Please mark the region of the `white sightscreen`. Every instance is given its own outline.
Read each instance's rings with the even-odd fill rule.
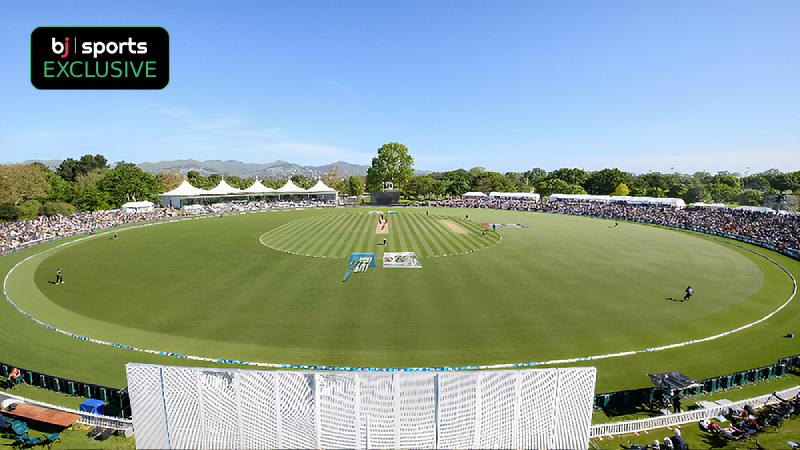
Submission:
[[[294,372],[174,367],[130,363],[126,366],[137,448],[217,449],[258,448],[588,448],[596,373],[596,368],[539,369],[465,372]]]

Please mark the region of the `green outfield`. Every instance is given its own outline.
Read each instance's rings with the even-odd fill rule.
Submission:
[[[204,357],[289,364],[385,367],[437,367],[542,361],[638,350],[712,336],[752,322],[779,308],[793,292],[791,278],[775,264],[755,254],[703,235],[644,225],[573,216],[508,211],[400,208],[381,231],[377,216],[362,208],[232,215],[119,230],[119,240],[106,233],[56,248],[66,240],[45,244],[0,258],[3,275],[26,257],[51,249],[17,266],[6,280],[6,294],[24,311],[54,327],[99,340]],[[722,338],[679,348],[574,364],[598,366],[598,392],[648,386],[647,373],[678,369],[698,379],[773,363],[781,357],[800,353],[784,335],[793,332],[800,310],[795,300],[766,322]],[[73,379],[119,387],[125,386],[124,362],[194,365],[198,362],[119,349],[71,338],[37,325],[4,302],[0,308],[0,343],[3,347],[3,362]],[[383,252],[416,252],[422,269],[382,269]],[[375,252],[378,266],[343,280],[351,252]],[[800,273],[800,263],[759,248],[793,273]],[[495,233],[481,223],[518,223],[531,228],[498,228]],[[687,284],[693,287],[696,295],[687,303],[680,302]],[[65,284],[54,285],[56,269],[62,268]]]

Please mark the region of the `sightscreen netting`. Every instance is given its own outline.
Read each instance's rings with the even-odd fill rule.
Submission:
[[[127,371],[137,448],[471,448],[587,448],[596,373],[595,368],[537,369],[477,372],[295,372],[197,368],[128,364]]]

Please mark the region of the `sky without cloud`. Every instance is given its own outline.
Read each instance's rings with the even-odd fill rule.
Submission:
[[[577,167],[592,170],[613,167],[632,172],[757,172],[772,168],[787,172],[800,169],[800,1],[710,1],[698,2],[614,1],[388,2],[361,1],[146,2],[76,1],[0,2],[0,163],[102,154],[110,161],[140,162],[179,159],[216,159],[260,163],[283,160],[304,165],[322,165],[339,160],[368,165],[382,144],[395,141],[407,145],[418,169],[440,171],[479,166],[500,172]],[[38,26],[163,26],[170,34],[170,84],[161,91],[38,91],[30,84],[30,34]]]

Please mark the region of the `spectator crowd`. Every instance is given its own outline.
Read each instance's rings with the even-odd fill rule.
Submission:
[[[433,201],[430,206],[466,208],[482,208],[556,213],[600,217],[617,220],[634,221],[728,235],[774,249],[786,251],[800,259],[800,214],[780,214],[723,208],[717,209],[696,208],[678,209],[662,205],[568,201],[560,200],[553,201],[543,200],[480,198],[469,198],[459,197]],[[69,216],[58,215],[17,222],[0,223],[0,255],[36,243],[77,234],[96,232],[105,229],[133,223],[165,219],[187,214],[184,210],[164,208],[152,212],[126,213],[117,210],[75,213]],[[333,201],[298,200],[273,200],[221,203],[203,206],[195,213],[208,214],[224,214],[288,209],[329,207],[334,206]]]
[[[0,223],[0,255],[38,243],[78,234],[91,233],[114,227],[141,222],[167,219],[188,214],[184,211],[167,208],[162,208],[151,212],[125,213],[119,210],[87,212],[77,212],[69,216],[60,215],[46,216],[39,216],[35,219],[16,222]],[[223,214],[287,209],[310,208],[329,206],[334,206],[332,201],[324,202],[312,200],[273,200],[267,201],[230,202],[202,206],[196,213],[203,214]]]
[[[519,199],[471,198],[459,197],[432,202],[432,206],[499,209],[556,213],[600,217],[618,220],[633,221],[728,235],[771,248],[787,251],[800,259],[800,214],[782,214],[726,208],[713,209],[705,208],[676,209],[670,206],[658,205],[631,204],[623,202],[611,202],[569,201],[561,200],[549,201],[545,199],[536,201]]]

